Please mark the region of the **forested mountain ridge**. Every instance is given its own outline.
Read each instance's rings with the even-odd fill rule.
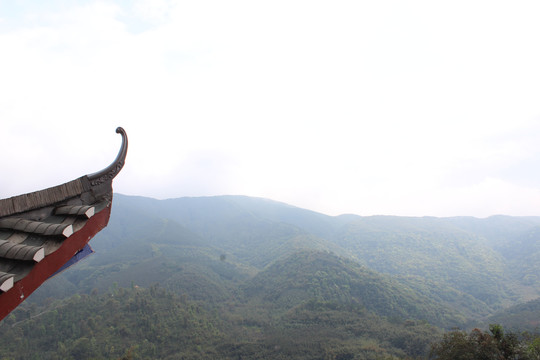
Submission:
[[[153,219],[167,219],[178,224],[198,237],[193,243],[209,245],[246,265],[254,267],[258,271],[282,256],[303,248],[331,251],[339,255],[352,258],[377,271],[404,276],[421,276],[469,294],[488,305],[496,308],[523,297],[533,298],[540,295],[540,279],[535,278],[540,261],[540,217],[521,217],[495,216],[484,219],[468,217],[443,218],[425,217],[418,218],[387,216],[374,216],[364,217],[353,215],[333,217],[270,200],[240,196],[227,196],[157,200],[117,195],[115,199],[116,211],[109,227],[121,225],[115,216],[137,212],[142,216],[142,221]],[[113,236],[116,232],[106,228],[104,236]],[[117,243],[121,235],[117,235],[110,243]],[[94,247],[99,250],[100,243]]]
[[[277,260],[304,249],[326,251],[351,259],[375,271],[392,275],[406,285],[457,310],[466,318],[481,317],[501,308],[540,296],[540,279],[537,274],[540,260],[540,217],[518,217],[498,216],[482,219],[463,217],[452,218],[377,216],[364,217],[353,215],[333,217],[270,200],[240,196],[225,196],[160,200],[116,194],[110,225],[91,242],[96,254],[64,275],[64,287],[89,291],[93,288],[107,289],[113,281],[128,287],[132,281],[142,286],[148,286],[155,282],[177,284],[180,268],[202,283],[213,283],[212,287],[226,288],[231,283],[222,281],[223,276],[240,281],[254,275]],[[223,256],[227,261],[215,261]]]
[[[387,318],[400,319],[416,319],[440,326],[459,325],[459,314],[455,311],[420,294],[392,277],[378,273],[360,265],[353,261],[324,252],[303,250],[277,261],[246,282],[242,287],[246,300],[264,303],[271,307],[285,311],[313,299],[324,302],[333,302],[351,306],[358,306],[370,312]]]
[[[91,241],[96,254],[48,281],[7,322],[13,325],[38,313],[52,311],[49,304],[76,293],[105,297],[123,289],[149,289],[158,285],[169,296],[184,296],[185,306],[197,306],[215,331],[215,344],[208,338],[202,342],[209,347],[207,352],[193,344],[185,351],[211,357],[217,354],[248,359],[265,358],[321,358],[319,353],[328,353],[325,359],[421,356],[439,333],[434,327],[449,328],[480,324],[498,310],[539,296],[540,217],[518,217],[496,216],[485,219],[462,217],[451,218],[341,215],[333,217],[270,200],[240,196],[225,196],[160,200],[115,194],[113,213],[108,227]],[[129,303],[142,293],[125,290],[119,309],[126,311],[124,324],[132,322]],[[123,343],[123,352],[137,342],[135,333],[129,333]],[[138,358],[152,351],[158,340],[139,347]],[[106,300],[91,301],[93,311],[101,313],[99,307]],[[119,335],[94,324],[96,333]],[[71,343],[66,343],[65,354],[71,354]],[[315,334],[310,338],[301,337],[303,332]],[[164,305],[158,305],[156,312],[166,311]],[[302,346],[294,341],[294,336],[302,338]],[[38,317],[33,322],[39,327],[42,320]],[[538,309],[528,306],[529,315]],[[66,314],[80,320],[78,315]]]
[[[501,324],[505,324],[505,327],[516,332],[524,331],[540,333],[540,298],[529,301],[525,303],[518,304],[495,313],[487,319],[486,323],[492,324],[496,323]]]

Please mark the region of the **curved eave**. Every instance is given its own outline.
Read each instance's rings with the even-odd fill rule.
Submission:
[[[123,128],[119,127],[115,131],[122,135],[122,143],[118,154],[116,158],[109,166],[102,170],[93,174],[85,175],[79,178],[63,184],[34,192],[16,196],[5,199],[0,199],[0,218],[17,214],[60,203],[74,197],[79,196],[85,192],[91,191],[93,187],[109,182],[115,177],[124,166],[128,148],[128,140],[126,132]]]
[[[128,141],[126,132],[120,127],[115,130],[122,136],[122,143],[116,159],[106,168],[98,172],[84,176],[66,183],[46,189],[5,199],[0,199],[0,320],[14,309],[47,279],[56,272],[78,252],[83,249],[90,239],[108,224],[112,199],[112,180],[124,166],[127,153]]]

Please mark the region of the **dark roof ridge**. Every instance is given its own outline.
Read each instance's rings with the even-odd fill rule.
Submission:
[[[5,199],[0,199],[0,217],[11,215],[35,209],[57,203],[79,195],[91,188],[87,175],[66,183],[45,189]]]

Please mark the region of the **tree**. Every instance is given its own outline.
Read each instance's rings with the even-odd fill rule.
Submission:
[[[521,342],[516,335],[510,332],[506,333],[501,326],[497,324],[489,325],[489,333],[474,328],[468,335],[465,331],[456,330],[449,333],[445,334],[440,342],[433,345],[430,354],[430,359],[447,360],[536,360],[534,353],[535,350],[534,345],[538,338],[523,339]]]
[[[466,332],[456,330],[445,334],[440,342],[433,345],[430,354],[430,359],[449,360],[475,360],[474,353],[475,346]]]

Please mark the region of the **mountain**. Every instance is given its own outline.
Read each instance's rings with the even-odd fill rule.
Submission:
[[[501,247],[501,251],[508,264],[510,278],[523,287],[532,286],[540,281],[540,226],[534,226],[516,236],[512,242],[504,243]]]
[[[339,256],[351,259],[375,271],[395,276],[397,280],[432,298],[436,298],[468,317],[476,315],[482,316],[525,299],[531,299],[540,295],[540,281],[538,277],[540,218],[495,216],[487,219],[377,216],[362,217],[353,215],[332,217],[270,200],[240,196],[225,196],[160,200],[116,194],[110,225],[91,242],[97,254],[84,263],[63,275],[64,287],[72,288],[69,284],[88,292],[94,287],[105,289],[114,282],[127,287],[133,282],[145,287],[155,282],[177,284],[179,270],[183,269],[194,281],[211,284],[217,289],[224,276],[239,282],[257,273],[277,260],[304,249],[332,252]],[[217,297],[229,296],[225,291]]]
[[[50,306],[51,310],[30,317],[18,308],[0,327],[0,359],[56,359],[60,360],[141,358],[150,359],[213,359],[220,358],[212,345],[219,339],[223,339],[224,335],[219,328],[219,320],[200,306],[154,285],[148,289],[134,287],[130,289],[116,288],[111,292],[99,294],[96,290],[90,294],[75,295],[62,301],[54,301]],[[199,346],[205,344],[204,350]]]
[[[500,324],[506,328],[515,332],[527,331],[533,333],[540,333],[540,298],[525,303],[519,304],[497,312],[488,318],[486,323],[491,324]]]
[[[256,359],[350,359],[359,358],[368,360],[410,358],[424,355],[431,343],[439,337],[437,329],[422,322],[410,320],[403,322],[391,321],[367,311],[359,306],[330,301],[314,300],[303,303],[276,317],[266,318],[260,306],[231,302],[216,310],[209,310],[184,296],[178,296],[154,284],[148,290],[135,286],[131,288],[114,288],[107,292],[76,295],[66,299],[53,301],[47,309],[31,316],[31,310],[19,308],[0,325],[0,357],[4,359],[27,359],[31,358],[72,360],[81,359]]]
[[[489,246],[488,240],[477,235],[454,226],[449,219],[431,218],[414,218],[379,216],[361,218],[344,226],[336,238],[337,244],[344,248],[351,250],[359,261],[369,267],[380,272],[404,276],[420,277],[470,295],[490,307],[498,307],[513,295],[505,281],[506,265],[502,255]]]
[[[13,339],[9,327],[24,327],[31,318],[35,327],[47,326],[45,313],[67,311],[63,317],[83,322],[68,304],[85,301],[93,305],[92,311],[105,317],[104,298],[125,291],[118,309],[129,312],[131,299],[141,292],[159,286],[171,303],[159,307],[159,313],[179,300],[197,307],[216,331],[215,339],[202,337],[210,359],[217,353],[223,358],[292,358],[296,359],[337,358],[421,357],[444,328],[478,326],[509,307],[540,297],[539,265],[540,261],[540,218],[497,216],[484,219],[465,217],[450,218],[342,215],[333,217],[270,200],[240,196],[224,196],[160,200],[115,194],[110,224],[91,243],[95,254],[46,282],[11,318],[0,324],[6,339]],[[140,333],[150,342],[139,347],[139,358],[154,346],[163,346]],[[119,316],[127,329],[134,324],[130,314]],[[197,354],[197,343],[184,344],[186,351]],[[121,336],[96,326],[95,332],[109,336]],[[118,342],[122,347],[122,354],[134,344]],[[53,331],[64,333],[66,322]],[[65,346],[70,351],[74,340]],[[522,315],[516,324],[525,319]]]
[[[501,308],[540,296],[540,279],[537,275],[540,256],[540,218],[496,216],[484,219],[462,217],[452,218],[376,216],[364,217],[352,215],[333,217],[270,200],[240,196],[225,196],[160,200],[116,194],[110,225],[91,243],[97,254],[63,275],[58,281],[65,288],[74,288],[89,292],[92,288],[107,289],[114,281],[123,286],[130,286],[132,282],[144,287],[156,282],[173,287],[188,289],[194,298],[203,298],[209,294],[196,294],[197,284],[206,284],[217,291],[212,296],[222,298],[230,296],[228,289],[234,289],[238,283],[254,275],[278,260],[304,249],[330,252],[357,262],[375,271],[394,276],[396,281],[455,310],[467,318],[483,317]]]
[[[287,311],[296,306],[312,300],[358,306],[370,312],[384,317],[404,320],[411,319],[417,319],[441,326],[447,326],[453,321],[459,318],[458,313],[447,307],[442,306],[431,299],[416,292],[402,283],[387,275],[383,275],[368,269],[351,260],[347,259],[325,252],[304,250],[297,252],[283,259],[277,261],[245,283],[243,288],[246,299],[257,302],[267,303],[269,307],[273,307]],[[454,326],[460,325],[454,322]]]

